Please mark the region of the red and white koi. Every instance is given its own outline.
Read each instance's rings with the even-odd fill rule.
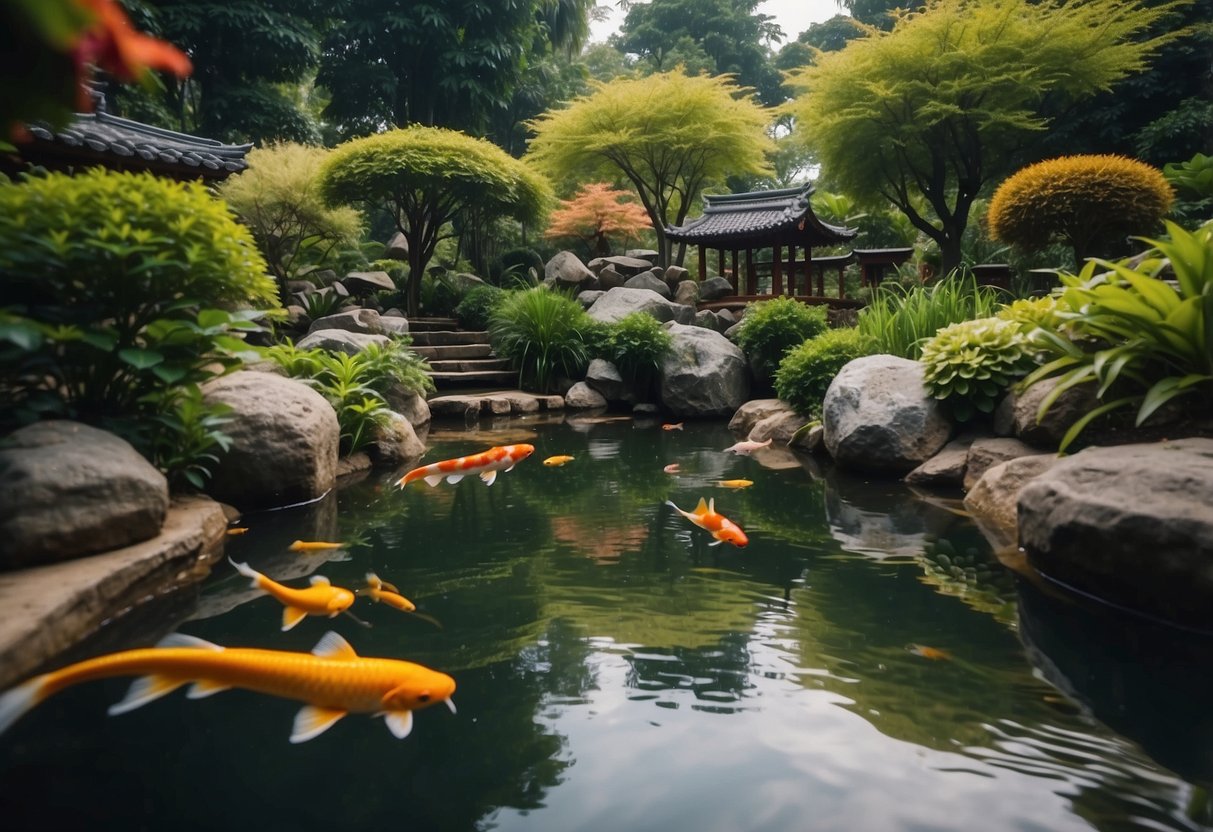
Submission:
[[[671,501],[667,501],[667,505],[671,506],[693,524],[711,533],[714,540],[711,547],[726,542],[739,548],[744,548],[748,543],[748,539],[743,530],[726,517],[715,511],[714,500],[706,501],[702,496],[693,512],[684,511]]]
[[[769,437],[766,441],[760,442],[749,440],[742,440],[725,449],[724,452],[732,452],[738,455],[749,455],[758,450],[770,447],[772,441]]]
[[[437,462],[411,470],[396,482],[402,488],[412,482],[421,479],[431,486],[436,486],[445,478],[448,483],[455,484],[467,476],[477,476],[488,485],[492,485],[496,478],[498,470],[508,472],[517,464],[531,455],[535,449],[533,445],[523,443],[491,448],[481,453]]]

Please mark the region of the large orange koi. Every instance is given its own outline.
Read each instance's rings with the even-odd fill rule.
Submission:
[[[467,476],[477,475],[488,485],[492,485],[499,470],[509,471],[519,462],[531,455],[535,449],[532,444],[515,444],[491,448],[479,454],[440,461],[410,470],[396,483],[401,488],[421,478],[431,486],[436,486],[445,478],[448,483],[457,483]]]
[[[744,548],[748,543],[748,539],[741,528],[724,516],[716,512],[714,505],[714,499],[706,502],[702,496],[693,512],[688,512],[681,509],[671,501],[667,501],[667,505],[672,507],[695,525],[711,533],[714,539],[712,546],[727,542],[739,548]]]
[[[308,615],[324,615],[331,618],[347,610],[355,602],[355,594],[350,590],[333,586],[327,578],[313,575],[309,588],[295,589],[276,582],[244,563],[237,563],[229,557],[229,561],[240,574],[251,579],[252,587],[269,594],[284,605],[282,631],[290,630]]]
[[[155,647],[123,651],[86,660],[34,678],[0,696],[0,733],[6,730],[25,713],[59,691],[82,682],[119,676],[138,675],[124,700],[108,708],[111,715],[128,712],[192,682],[188,697],[201,698],[235,687],[308,703],[296,715],[290,741],[296,744],[318,736],[348,713],[383,714],[393,735],[403,739],[412,729],[412,712],[442,701],[455,711],[451,698],[456,686],[452,677],[408,661],[360,657],[340,635],[329,631],[310,653],[243,648],[226,648],[190,636],[172,634]]]

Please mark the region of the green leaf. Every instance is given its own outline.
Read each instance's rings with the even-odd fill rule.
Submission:
[[[1093,409],[1078,419],[1067,431],[1063,437],[1059,446],[1059,454],[1064,452],[1090,422],[1102,415],[1111,411],[1128,405],[1136,401],[1136,397],[1125,397],[1102,405]]]
[[[160,353],[155,351],[136,348],[126,348],[118,351],[119,358],[126,363],[137,369],[148,369],[157,365],[164,361],[164,356]]]

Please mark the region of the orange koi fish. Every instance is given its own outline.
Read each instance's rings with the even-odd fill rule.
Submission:
[[[335,542],[308,541],[296,540],[288,547],[290,551],[304,552],[329,550],[341,548],[346,544]]]
[[[663,472],[669,474],[677,474],[681,473],[680,464],[678,463],[670,463],[663,467]]]
[[[762,442],[758,442],[749,440],[742,440],[725,449],[724,452],[732,452],[739,455],[749,455],[758,450],[770,447],[772,439],[770,438]]]
[[[661,425],[662,430],[667,431],[679,430],[683,430],[684,422],[680,422],[678,423],[665,423]]]
[[[717,481],[717,486],[735,489],[743,489],[752,486],[754,482],[747,479],[731,479],[729,480],[725,480]]]
[[[445,478],[448,483],[455,484],[467,476],[478,475],[486,484],[492,486],[499,470],[510,471],[519,462],[531,455],[535,449],[531,444],[514,444],[491,448],[479,454],[440,461],[414,469],[406,473],[396,484],[401,488],[421,478],[431,486],[436,486]]]
[[[0,734],[40,702],[66,688],[90,680],[132,675],[138,676],[124,699],[107,710],[111,715],[126,713],[191,682],[188,698],[203,698],[233,687],[305,702],[295,719],[290,741],[297,744],[318,736],[348,713],[384,714],[390,731],[400,739],[408,735],[412,727],[412,712],[442,701],[454,712],[452,697],[456,684],[450,676],[408,661],[359,657],[349,643],[336,633],[328,632],[310,653],[243,648],[225,648],[191,636],[172,634],[152,648],[135,649],[96,657],[35,677],[0,696]]]
[[[906,646],[907,651],[914,655],[935,661],[951,659],[951,654],[946,651],[936,648],[912,643]]]
[[[248,532],[249,529],[246,527],[231,527],[226,530],[226,534],[229,536],[235,536],[242,535]]]
[[[667,505],[673,508],[695,525],[711,533],[715,541],[709,545],[714,546],[726,542],[743,549],[748,543],[748,538],[739,526],[715,511],[714,500],[706,501],[701,497],[694,511],[690,512],[681,509],[671,501],[667,501]]]
[[[398,589],[392,584],[382,581],[374,572],[368,572],[366,575],[367,589],[358,590],[358,594],[365,594],[378,603],[384,603],[404,612],[412,612],[416,610],[415,604],[400,594]]]
[[[568,455],[557,455],[546,458],[543,462],[544,466],[555,467],[562,466],[569,462],[574,461],[575,457]]]
[[[355,600],[355,594],[347,589],[332,586],[329,580],[321,576],[312,576],[311,586],[303,589],[294,589],[276,582],[243,563],[237,563],[229,557],[229,561],[240,574],[252,579],[252,587],[266,592],[284,605],[282,631],[290,630],[308,615],[326,615],[331,618],[347,610]]]

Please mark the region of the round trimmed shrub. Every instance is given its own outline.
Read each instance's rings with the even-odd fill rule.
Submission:
[[[1093,254],[1114,255],[1125,247],[1125,236],[1154,233],[1173,202],[1173,190],[1161,171],[1147,164],[1119,155],[1076,155],[1047,160],[1023,168],[1001,184],[990,201],[987,217],[989,232],[994,239],[1034,251],[1059,241],[1072,246],[1079,264]]]
[[[793,407],[796,412],[809,418],[820,418],[823,400],[830,383],[842,368],[852,360],[876,353],[879,345],[875,338],[862,334],[856,327],[828,330],[794,348],[786,354],[775,373],[774,384],[778,398]]]
[[[810,306],[788,297],[780,297],[752,304],[748,308],[736,334],[737,342],[762,378],[771,378],[787,351],[826,331],[828,327],[826,306]]]

